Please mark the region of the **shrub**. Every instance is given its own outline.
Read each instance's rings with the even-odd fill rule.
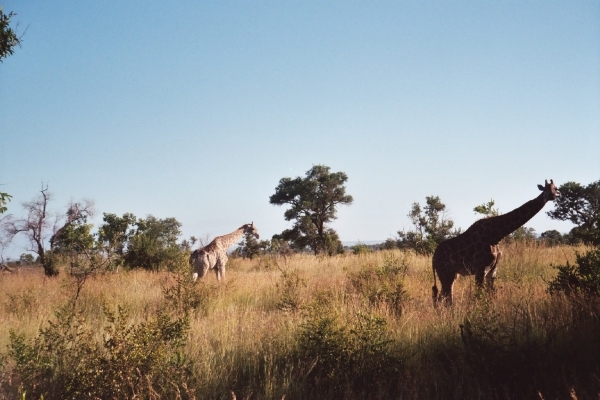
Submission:
[[[352,251],[354,255],[358,255],[367,254],[371,252],[371,248],[365,244],[359,243],[351,247]]]
[[[329,394],[328,398],[347,398],[349,390],[360,397],[368,396],[373,399],[375,392],[383,390],[393,393],[403,358],[391,348],[393,343],[389,338],[386,319],[376,315],[359,313],[349,316],[344,316],[334,309],[327,296],[321,296],[311,307],[306,322],[301,326],[298,335],[298,359],[307,370],[306,375],[308,395],[317,394],[322,398],[324,394]]]
[[[143,317],[136,323],[131,323],[127,309],[119,306],[113,311],[104,305],[104,312],[107,322],[102,328],[102,337],[98,337],[97,330],[77,308],[77,302],[70,302],[56,311],[55,315],[33,340],[27,340],[24,335],[11,331],[8,358],[13,365],[12,390],[33,398],[103,399],[118,398],[193,398],[194,394],[186,385],[191,376],[192,364],[185,358],[184,351],[189,329],[189,317],[190,311],[201,306],[202,300],[188,274],[177,276],[175,285],[163,289],[164,301],[157,311]]]
[[[303,300],[301,295],[302,289],[307,287],[306,280],[300,277],[298,269],[293,270],[289,272],[280,268],[281,272],[280,280],[276,283],[279,299],[277,305],[279,309],[287,311],[295,311],[299,309],[303,306]]]
[[[39,335],[32,341],[27,341],[22,334],[10,333],[9,357],[14,363],[15,378],[21,392],[25,391],[34,398],[130,398],[138,396],[145,398],[171,398],[185,387],[189,364],[183,355],[183,348],[189,324],[187,318],[171,318],[168,313],[163,311],[136,325],[129,325],[127,311],[119,307],[117,313],[104,309],[109,322],[104,329],[104,340],[99,344],[95,338],[95,332],[82,316],[68,306],[56,312],[54,321],[46,328],[42,328]]]
[[[598,296],[600,293],[600,247],[581,254],[576,254],[576,261],[574,265],[569,264],[557,266],[558,272],[557,276],[548,285],[548,292],[553,293],[562,292],[568,295],[579,293],[586,295]]]
[[[366,298],[371,305],[377,306],[383,304],[387,305],[396,315],[400,316],[404,305],[407,299],[407,295],[404,286],[404,279],[406,275],[407,265],[391,254],[386,254],[382,266],[375,267],[368,265],[363,266],[358,272],[348,274],[348,276],[352,289]]]
[[[549,334],[534,318],[527,301],[512,305],[508,320],[502,318],[505,314],[498,311],[493,301],[482,293],[472,309],[467,314],[460,328],[462,340],[464,344],[467,364],[480,382],[495,397],[503,397],[499,394],[508,392],[525,393],[532,388],[533,377],[540,371],[545,361],[544,354],[545,347],[548,343]]]

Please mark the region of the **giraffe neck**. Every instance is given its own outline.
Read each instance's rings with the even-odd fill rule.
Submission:
[[[491,236],[492,242],[498,242],[502,239],[522,226],[537,214],[544,206],[547,201],[542,193],[537,197],[527,202],[521,206],[505,214],[488,219],[492,222],[491,231]]]
[[[219,241],[220,241],[222,248],[227,249],[239,241],[239,240],[244,233],[244,229],[241,227],[236,230],[226,235],[221,236]]]

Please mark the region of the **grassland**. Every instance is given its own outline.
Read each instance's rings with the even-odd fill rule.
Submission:
[[[600,391],[600,325],[596,300],[567,298],[547,294],[547,283],[557,273],[551,265],[572,263],[579,248],[520,243],[505,246],[494,295],[478,294],[472,277],[460,277],[455,286],[455,306],[434,310],[431,297],[432,273],[430,258],[397,251],[327,257],[296,255],[288,258],[267,256],[254,260],[233,259],[229,262],[225,284],[218,285],[212,274],[194,285],[172,272],[125,271],[89,277],[76,303],[79,331],[86,331],[85,343],[106,343],[113,310],[126,309],[123,320],[124,327],[151,326],[148,322],[164,309],[166,289],[179,285],[193,295],[194,312],[186,315],[184,337],[180,349],[166,349],[159,355],[171,363],[177,354],[177,373],[161,370],[167,377],[157,384],[149,372],[144,384],[132,383],[115,398],[147,398],[248,399],[329,399],[390,398],[431,399],[598,398]],[[32,345],[34,338],[62,317],[56,312],[73,302],[74,278],[64,271],[56,278],[46,279],[40,269],[25,269],[16,274],[0,275],[0,370],[2,380],[0,398],[15,398],[27,391],[26,398],[51,398],[98,397],[93,391],[71,392],[25,380],[25,361],[33,369],[39,357],[25,351],[15,352],[15,336]],[[70,358],[71,370],[80,374],[77,358]],[[144,331],[148,336],[165,333],[161,324],[153,331]],[[149,342],[139,334],[126,343]],[[77,346],[69,342],[55,358]],[[95,380],[103,379],[103,370],[95,371]],[[101,357],[95,350],[87,356]],[[45,383],[55,378],[44,375]],[[43,373],[53,375],[50,366]]]

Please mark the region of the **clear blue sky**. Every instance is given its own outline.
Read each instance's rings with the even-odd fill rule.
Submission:
[[[20,32],[27,28],[22,47],[0,65],[0,189],[14,196],[8,211],[20,217],[20,204],[35,197],[44,182],[56,196],[51,208],[63,212],[69,200],[94,199],[101,220],[102,212],[176,218],[182,223],[185,236],[216,236],[253,220],[266,239],[292,225],[283,218],[284,208],[270,205],[268,199],[282,177],[303,175],[313,164],[324,164],[349,176],[347,190],[355,199],[353,206],[341,207],[334,226],[343,241],[383,240],[410,226],[407,215],[413,202],[424,204],[426,195],[439,195],[457,225],[465,229],[477,218],[472,208],[493,198],[501,212],[508,212],[539,194],[536,185],[551,177],[558,185],[570,180],[586,184],[600,179],[600,1],[406,2],[309,2],[102,1],[3,1],[3,12],[16,11]],[[552,220],[543,211],[527,224],[540,233],[549,229],[569,232],[571,224]],[[8,255],[21,254],[21,247]]]

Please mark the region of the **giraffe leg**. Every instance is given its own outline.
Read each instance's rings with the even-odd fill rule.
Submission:
[[[495,255],[494,263],[488,272],[486,276],[486,287],[489,291],[493,291],[494,289],[494,283],[497,273],[498,264],[501,258],[502,254],[503,253],[498,250]]]
[[[454,279],[450,280],[447,280],[443,281],[440,279],[441,283],[441,287],[440,300],[446,305],[447,305],[451,306],[453,302],[453,289]]]
[[[475,274],[475,279],[476,285],[478,289],[482,287],[483,287],[484,279],[486,275],[485,273],[485,269],[482,268],[482,269],[477,270]]]
[[[453,285],[456,278],[456,274],[450,272],[440,273],[438,270],[438,275],[441,285],[441,289],[438,302],[442,302],[446,305],[452,305],[453,299]]]
[[[227,263],[228,259],[228,257],[227,256],[223,256],[221,259],[220,273],[220,277],[224,282],[225,276],[225,267]]]

